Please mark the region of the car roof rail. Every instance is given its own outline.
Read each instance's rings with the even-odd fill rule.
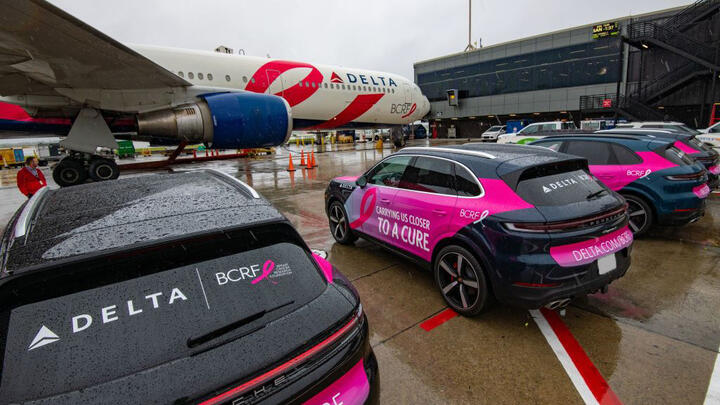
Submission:
[[[207,171],[219,176],[223,177],[227,179],[240,186],[250,193],[252,197],[257,199],[261,197],[257,191],[252,187],[246,183],[234,177],[229,174],[216,169],[206,169]]]
[[[475,151],[462,149],[449,148],[437,147],[406,147],[399,152],[410,151],[423,151],[432,152],[434,151],[439,152],[456,153],[468,155],[490,159],[494,159],[497,157],[489,153],[479,151]]]
[[[15,224],[14,230],[14,238],[19,238],[27,235],[33,218],[41,200],[48,190],[48,187],[42,187],[29,199],[20,214]]]
[[[608,133],[580,133],[576,134],[571,134],[548,136],[537,140],[540,141],[540,140],[557,139],[566,139],[570,137],[608,138],[622,139],[635,140],[642,140],[642,138],[648,138],[648,136],[640,134],[634,135],[630,134]]]

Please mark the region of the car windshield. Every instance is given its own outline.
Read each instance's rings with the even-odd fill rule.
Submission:
[[[266,324],[306,305],[325,290],[326,282],[298,235],[288,224],[275,224],[271,226],[234,232],[139,252],[127,253],[92,263],[79,264],[72,269],[58,268],[46,276],[20,276],[11,288],[0,285],[1,316],[6,329],[0,331],[0,346],[3,356],[0,396],[5,401],[18,403],[91,387],[213,350],[238,338],[239,334],[249,335]]]
[[[486,131],[491,132],[495,132],[500,130],[503,128],[500,126],[493,126],[491,127]]]
[[[688,127],[684,125],[679,125],[675,127],[684,132],[695,135],[700,134],[701,132],[694,129]]]

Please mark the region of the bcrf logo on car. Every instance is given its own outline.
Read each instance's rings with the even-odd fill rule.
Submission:
[[[246,280],[251,280],[250,283],[254,285],[265,279],[270,279],[292,274],[292,271],[288,263],[283,263],[278,265],[272,260],[266,260],[261,269],[259,264],[254,264],[231,269],[227,271],[215,273],[216,282],[221,286],[230,283],[240,282]]]
[[[636,177],[642,178],[648,176],[652,171],[649,169],[645,170],[641,169],[631,169],[626,172],[627,176]]]

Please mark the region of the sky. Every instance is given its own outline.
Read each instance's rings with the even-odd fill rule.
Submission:
[[[461,51],[467,46],[468,20],[468,0],[408,0],[400,1],[378,0],[264,0],[260,1],[232,0],[187,1],[183,0],[49,0],[53,4],[121,42],[206,50],[212,50],[220,44],[251,55],[383,71],[413,78],[413,63]],[[690,0],[607,0],[599,1],[577,0],[474,0],[472,6],[472,41],[482,38],[482,44],[486,46],[576,26],[688,4]]]

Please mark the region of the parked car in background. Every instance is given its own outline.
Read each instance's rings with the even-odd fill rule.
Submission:
[[[489,128],[482,134],[481,139],[483,141],[496,141],[499,135],[505,134],[506,125],[496,125]]]
[[[720,122],[719,122],[707,128],[698,130],[702,133],[697,135],[697,138],[715,148],[720,148]]]
[[[639,121],[637,122],[631,122],[619,123],[614,127],[617,129],[627,129],[631,128],[640,129],[667,129],[682,132],[693,135],[699,134],[700,132],[687,126],[687,125],[681,122],[667,121]]]
[[[342,274],[321,257],[314,255],[288,220],[252,188],[228,175],[207,170],[179,173],[132,177],[53,190],[44,188],[21,207],[6,229],[2,243],[0,277],[0,340],[3,352],[0,397],[3,403],[104,404],[193,403],[213,404],[284,403],[292,402],[361,404],[378,402],[378,367],[369,342],[368,324],[356,290]]]
[[[611,189],[623,195],[629,204],[630,227],[636,236],[645,233],[653,224],[666,225],[682,225],[696,221],[704,215],[706,199],[710,192],[707,173],[702,164],[689,157],[674,145],[675,141],[671,139],[650,138],[642,135],[598,134],[550,136],[531,144],[541,146],[560,152],[583,157],[588,159],[590,172]]]
[[[509,133],[498,137],[498,143],[504,144],[508,143],[517,144],[525,144],[544,137],[548,135],[544,134],[540,134],[554,131],[569,130],[577,129],[576,125],[571,121],[554,121],[550,122],[541,122],[529,124],[519,131],[513,134]]]
[[[554,152],[538,147],[476,143],[459,146],[437,147],[409,147],[387,157],[360,176],[339,177],[332,180],[324,195],[331,234],[340,244],[349,244],[362,237],[432,270],[438,290],[452,310],[468,316],[476,315],[485,308],[491,294],[502,302],[528,308],[548,307],[557,308],[567,305],[571,299],[604,289],[612,281],[624,275],[630,264],[630,253],[633,236],[629,229],[625,201],[589,174],[586,159]]]

